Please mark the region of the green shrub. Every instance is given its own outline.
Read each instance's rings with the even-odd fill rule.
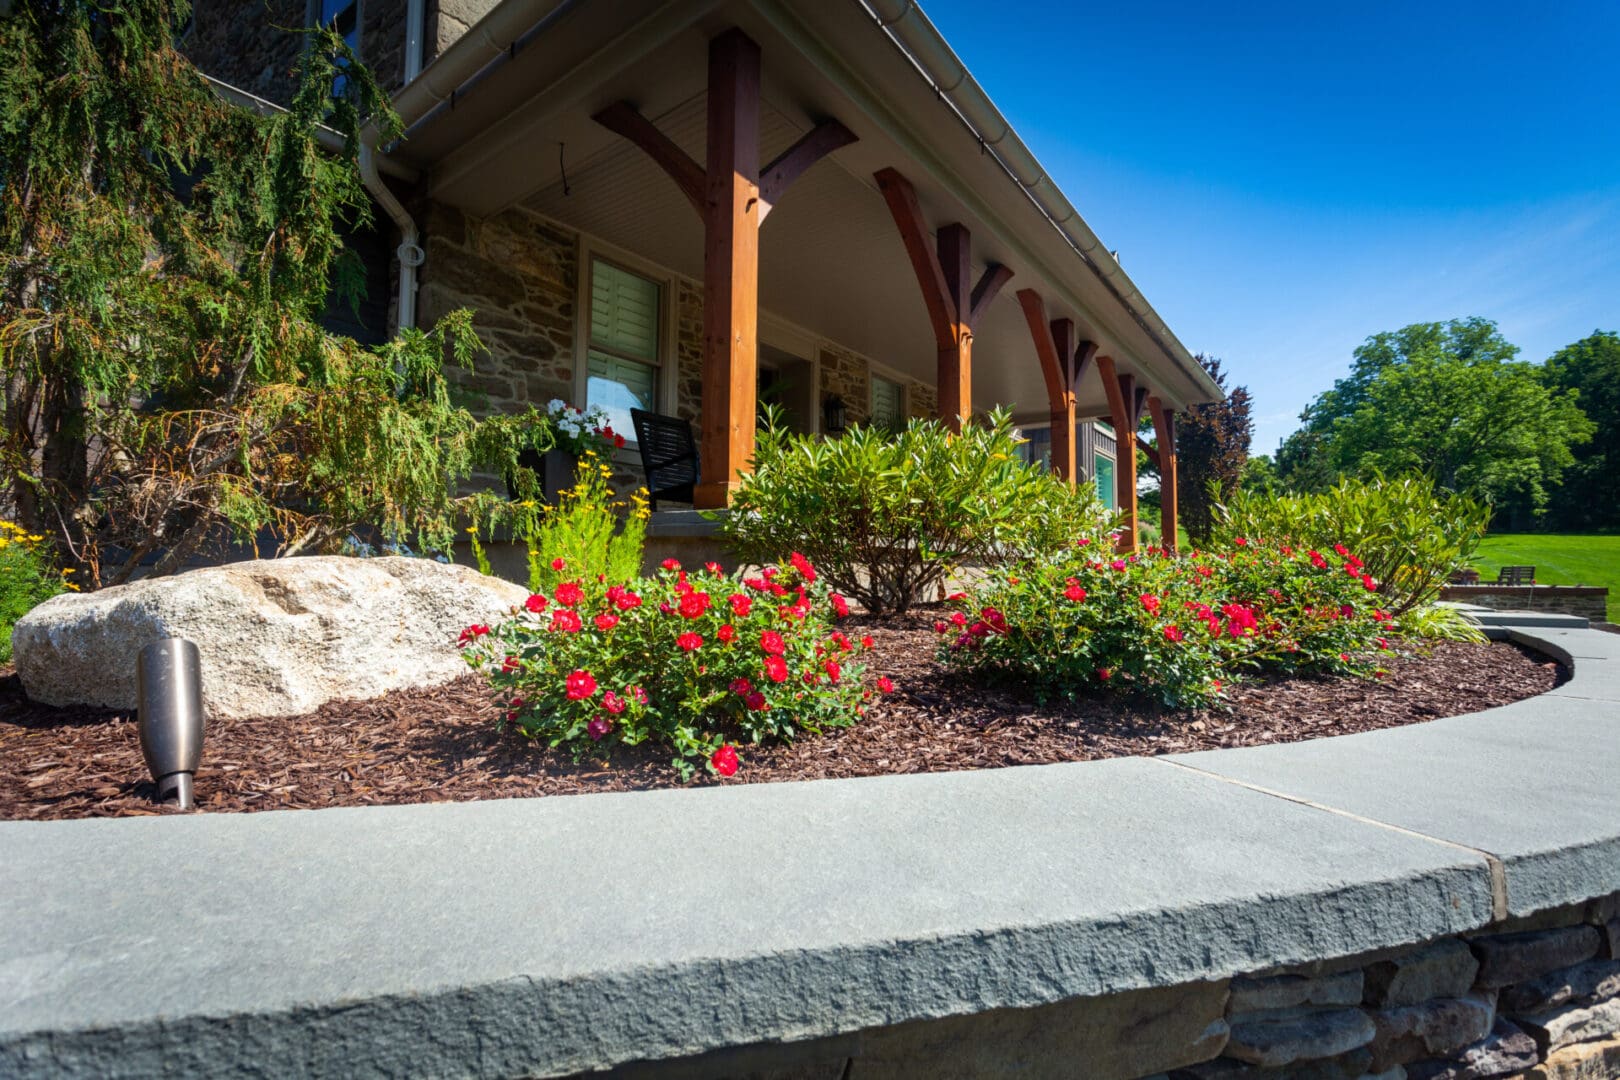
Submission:
[[[1265,670],[1366,674],[1375,673],[1375,658],[1386,648],[1390,614],[1377,608],[1376,585],[1353,557],[1246,541],[1228,552],[1176,557],[1154,547],[1126,558],[1082,549],[996,575],[960,598],[964,607],[939,624],[942,660],[960,668],[1004,675],[1045,694],[1070,697],[1092,688],[1150,693],[1172,706],[1199,706],[1213,702],[1248,670]]]
[[[463,652],[474,668],[486,672],[504,700],[504,718],[527,735],[576,753],[652,741],[674,749],[676,768],[688,776],[705,757],[711,770],[730,776],[738,767],[734,738],[754,743],[853,724],[871,692],[863,683],[869,638],[854,642],[831,625],[849,609],[841,597],[829,593],[809,562],[795,553],[788,568],[739,579],[722,574],[714,563],[690,575],[671,559],[655,577],[608,584],[589,578],[565,581],[545,595],[531,595],[524,610],[496,626],[473,625],[462,633]],[[879,693],[892,689],[887,679],[879,679]]]
[[[530,592],[547,592],[566,580],[604,580],[610,583],[626,583],[640,575],[649,510],[642,490],[626,498],[616,497],[608,484],[613,472],[595,453],[587,451],[579,458],[573,487],[560,492],[556,505],[542,506],[530,501],[519,504],[518,512],[524,515],[516,527],[528,550]]]
[[[75,587],[66,583],[66,575],[73,571],[58,572],[53,562],[44,536],[30,533],[11,522],[0,520],[0,664],[9,664],[12,658],[11,632],[16,621],[44,600]]]
[[[1489,521],[1489,507],[1467,496],[1444,492],[1423,475],[1408,475],[1396,478],[1345,479],[1324,493],[1289,495],[1241,491],[1217,510],[1217,544],[1227,545],[1237,538],[1264,539],[1325,548],[1340,544],[1358,553],[1379,585],[1385,608],[1402,617],[1434,600],[1450,575],[1470,562]]]
[[[984,426],[971,425],[954,435],[938,422],[913,420],[898,434],[860,427],[835,440],[789,433],[774,420],[758,434],[753,473],[744,476],[721,526],[724,538],[745,561],[761,562],[785,550],[803,551],[840,591],[859,600],[871,612],[904,611],[917,600],[931,597],[954,567],[965,564],[999,566],[1035,553],[1059,550],[1083,538],[1101,541],[1112,519],[1088,484],[1072,490],[1045,469],[1023,464],[1008,413],[994,413]]]

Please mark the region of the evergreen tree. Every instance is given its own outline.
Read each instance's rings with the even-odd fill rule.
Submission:
[[[5,426],[0,435],[0,508],[30,530],[52,536],[64,560],[99,582],[125,580],[143,560],[161,574],[228,541],[272,540],[283,554],[333,549],[357,527],[376,526],[391,538],[447,546],[458,523],[499,513],[494,495],[455,496],[454,485],[480,467],[533,480],[516,462],[520,446],[549,438],[535,414],[480,421],[450,398],[443,358],[468,366],[477,345],[465,310],[372,350],[323,330],[320,320],[331,290],[352,297],[361,276],[339,233],[370,218],[358,164],[362,120],[378,125],[383,141],[398,135],[398,123],[376,83],[332,33],[315,32],[301,56],[297,93],[287,112],[261,116],[222,101],[171,44],[187,12],[182,0],[126,0],[111,6],[79,0],[19,0],[0,20],[0,358]],[[323,124],[342,138],[336,153],[319,143]]]
[[[1246,387],[1228,388],[1220,359],[1199,354],[1196,358],[1226,395],[1220,401],[1192,406],[1178,422],[1176,433],[1180,520],[1194,546],[1207,547],[1212,541],[1215,505],[1237,491],[1243,477],[1253,433],[1252,402]]]

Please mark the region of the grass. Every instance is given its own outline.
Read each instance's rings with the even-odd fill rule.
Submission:
[[[1620,535],[1493,534],[1484,539],[1474,560],[1483,582],[1495,579],[1498,570],[1504,565],[1534,565],[1537,584],[1606,586],[1609,590],[1607,612],[1609,622],[1620,621]]]

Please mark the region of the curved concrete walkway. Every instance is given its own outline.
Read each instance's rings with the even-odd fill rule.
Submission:
[[[1620,889],[1620,635],[1557,629],[1512,630],[1524,642],[1572,661],[1576,678],[1554,693],[1483,713],[1359,735],[1270,747],[977,772],[435,805],[0,825],[0,1075],[555,1075],[766,1040],[803,1040],[905,1021],[1195,981],[1411,943]]]

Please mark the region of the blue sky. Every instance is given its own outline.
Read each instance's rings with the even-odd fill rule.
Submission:
[[[1190,350],[1216,354],[1255,396],[1256,452],[1272,453],[1305,404],[1347,370],[1353,349],[1370,334],[1414,322],[1478,315],[1493,319],[1526,359],[1539,360],[1596,329],[1620,328],[1620,2],[1524,4],[1418,2],[1358,5],[1026,2],[987,6],[977,0],[924,0],[923,8],[1095,230]]]

